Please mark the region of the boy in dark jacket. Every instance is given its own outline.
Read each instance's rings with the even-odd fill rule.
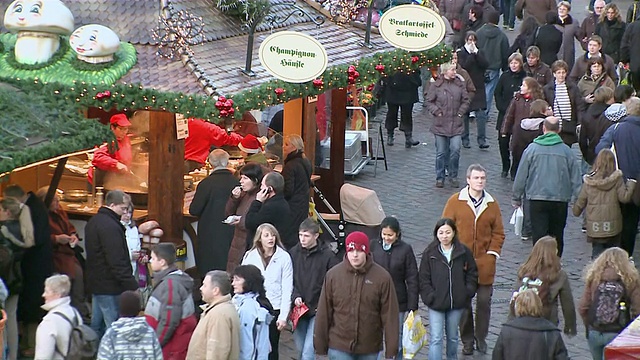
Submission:
[[[154,274],[154,287],[145,309],[145,316],[147,321],[155,330],[161,345],[164,359],[185,360],[189,343],[197,323],[194,302],[192,296],[193,280],[189,275],[177,268],[175,264],[176,256],[176,249],[173,243],[159,243],[152,249],[150,264]]]
[[[290,252],[293,267],[294,283],[292,298],[296,307],[306,305],[309,309],[307,313],[301,317],[293,333],[300,360],[311,360],[315,359],[313,339],[316,312],[325,276],[328,270],[338,263],[338,259],[331,250],[318,241],[320,227],[313,219],[308,218],[299,225],[299,244],[292,248]]]

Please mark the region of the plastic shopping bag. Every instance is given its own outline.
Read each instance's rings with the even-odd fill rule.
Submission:
[[[517,207],[514,211],[510,220],[510,224],[514,225],[514,232],[516,236],[521,236],[522,232],[523,222],[523,218],[524,216],[521,207]]]
[[[402,343],[403,351],[403,359],[413,359],[421,348],[428,344],[427,332],[423,324],[420,316],[416,316],[412,310],[408,315],[403,325]]]

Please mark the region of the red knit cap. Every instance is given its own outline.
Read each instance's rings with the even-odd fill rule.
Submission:
[[[250,134],[247,134],[241,141],[238,145],[239,149],[243,151],[250,154],[254,154],[258,153],[262,151],[262,146],[260,142],[254,135]]]
[[[356,231],[349,234],[346,238],[345,244],[347,252],[354,250],[359,250],[369,254],[369,240],[366,234],[362,232]]]
[[[114,114],[110,119],[110,124],[118,126],[125,127],[131,126],[131,122],[130,122],[125,114]]]

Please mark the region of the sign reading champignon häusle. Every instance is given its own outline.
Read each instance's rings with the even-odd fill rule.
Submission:
[[[302,83],[318,78],[325,70],[328,63],[328,59],[326,51],[322,44],[312,37],[306,34],[290,31],[281,31],[268,36],[262,43],[259,50],[259,56],[262,66],[271,74],[277,78],[290,83]]]
[[[444,21],[440,15],[434,11],[426,7],[418,5],[400,5],[392,8],[383,14],[379,22],[379,31],[382,37],[389,43],[395,47],[411,51],[420,51],[429,49],[434,47],[441,42],[445,35],[446,30]]]

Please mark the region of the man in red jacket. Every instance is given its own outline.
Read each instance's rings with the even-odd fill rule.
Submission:
[[[110,119],[110,126],[116,138],[117,143],[106,144],[102,146],[94,152],[94,157],[92,163],[96,170],[95,175],[93,168],[90,168],[88,174],[88,180],[90,184],[94,184],[94,174],[96,182],[95,185],[99,186],[103,185],[105,172],[111,172],[128,173],[132,158],[131,141],[127,135],[131,123],[125,114],[115,114]]]
[[[188,118],[188,127],[189,135],[185,140],[185,153],[184,157],[185,163],[185,173],[198,169],[204,166],[207,156],[209,155],[211,146],[220,147],[226,145],[237,146],[243,138],[241,135],[234,133],[227,133],[225,129],[202,119]]]

